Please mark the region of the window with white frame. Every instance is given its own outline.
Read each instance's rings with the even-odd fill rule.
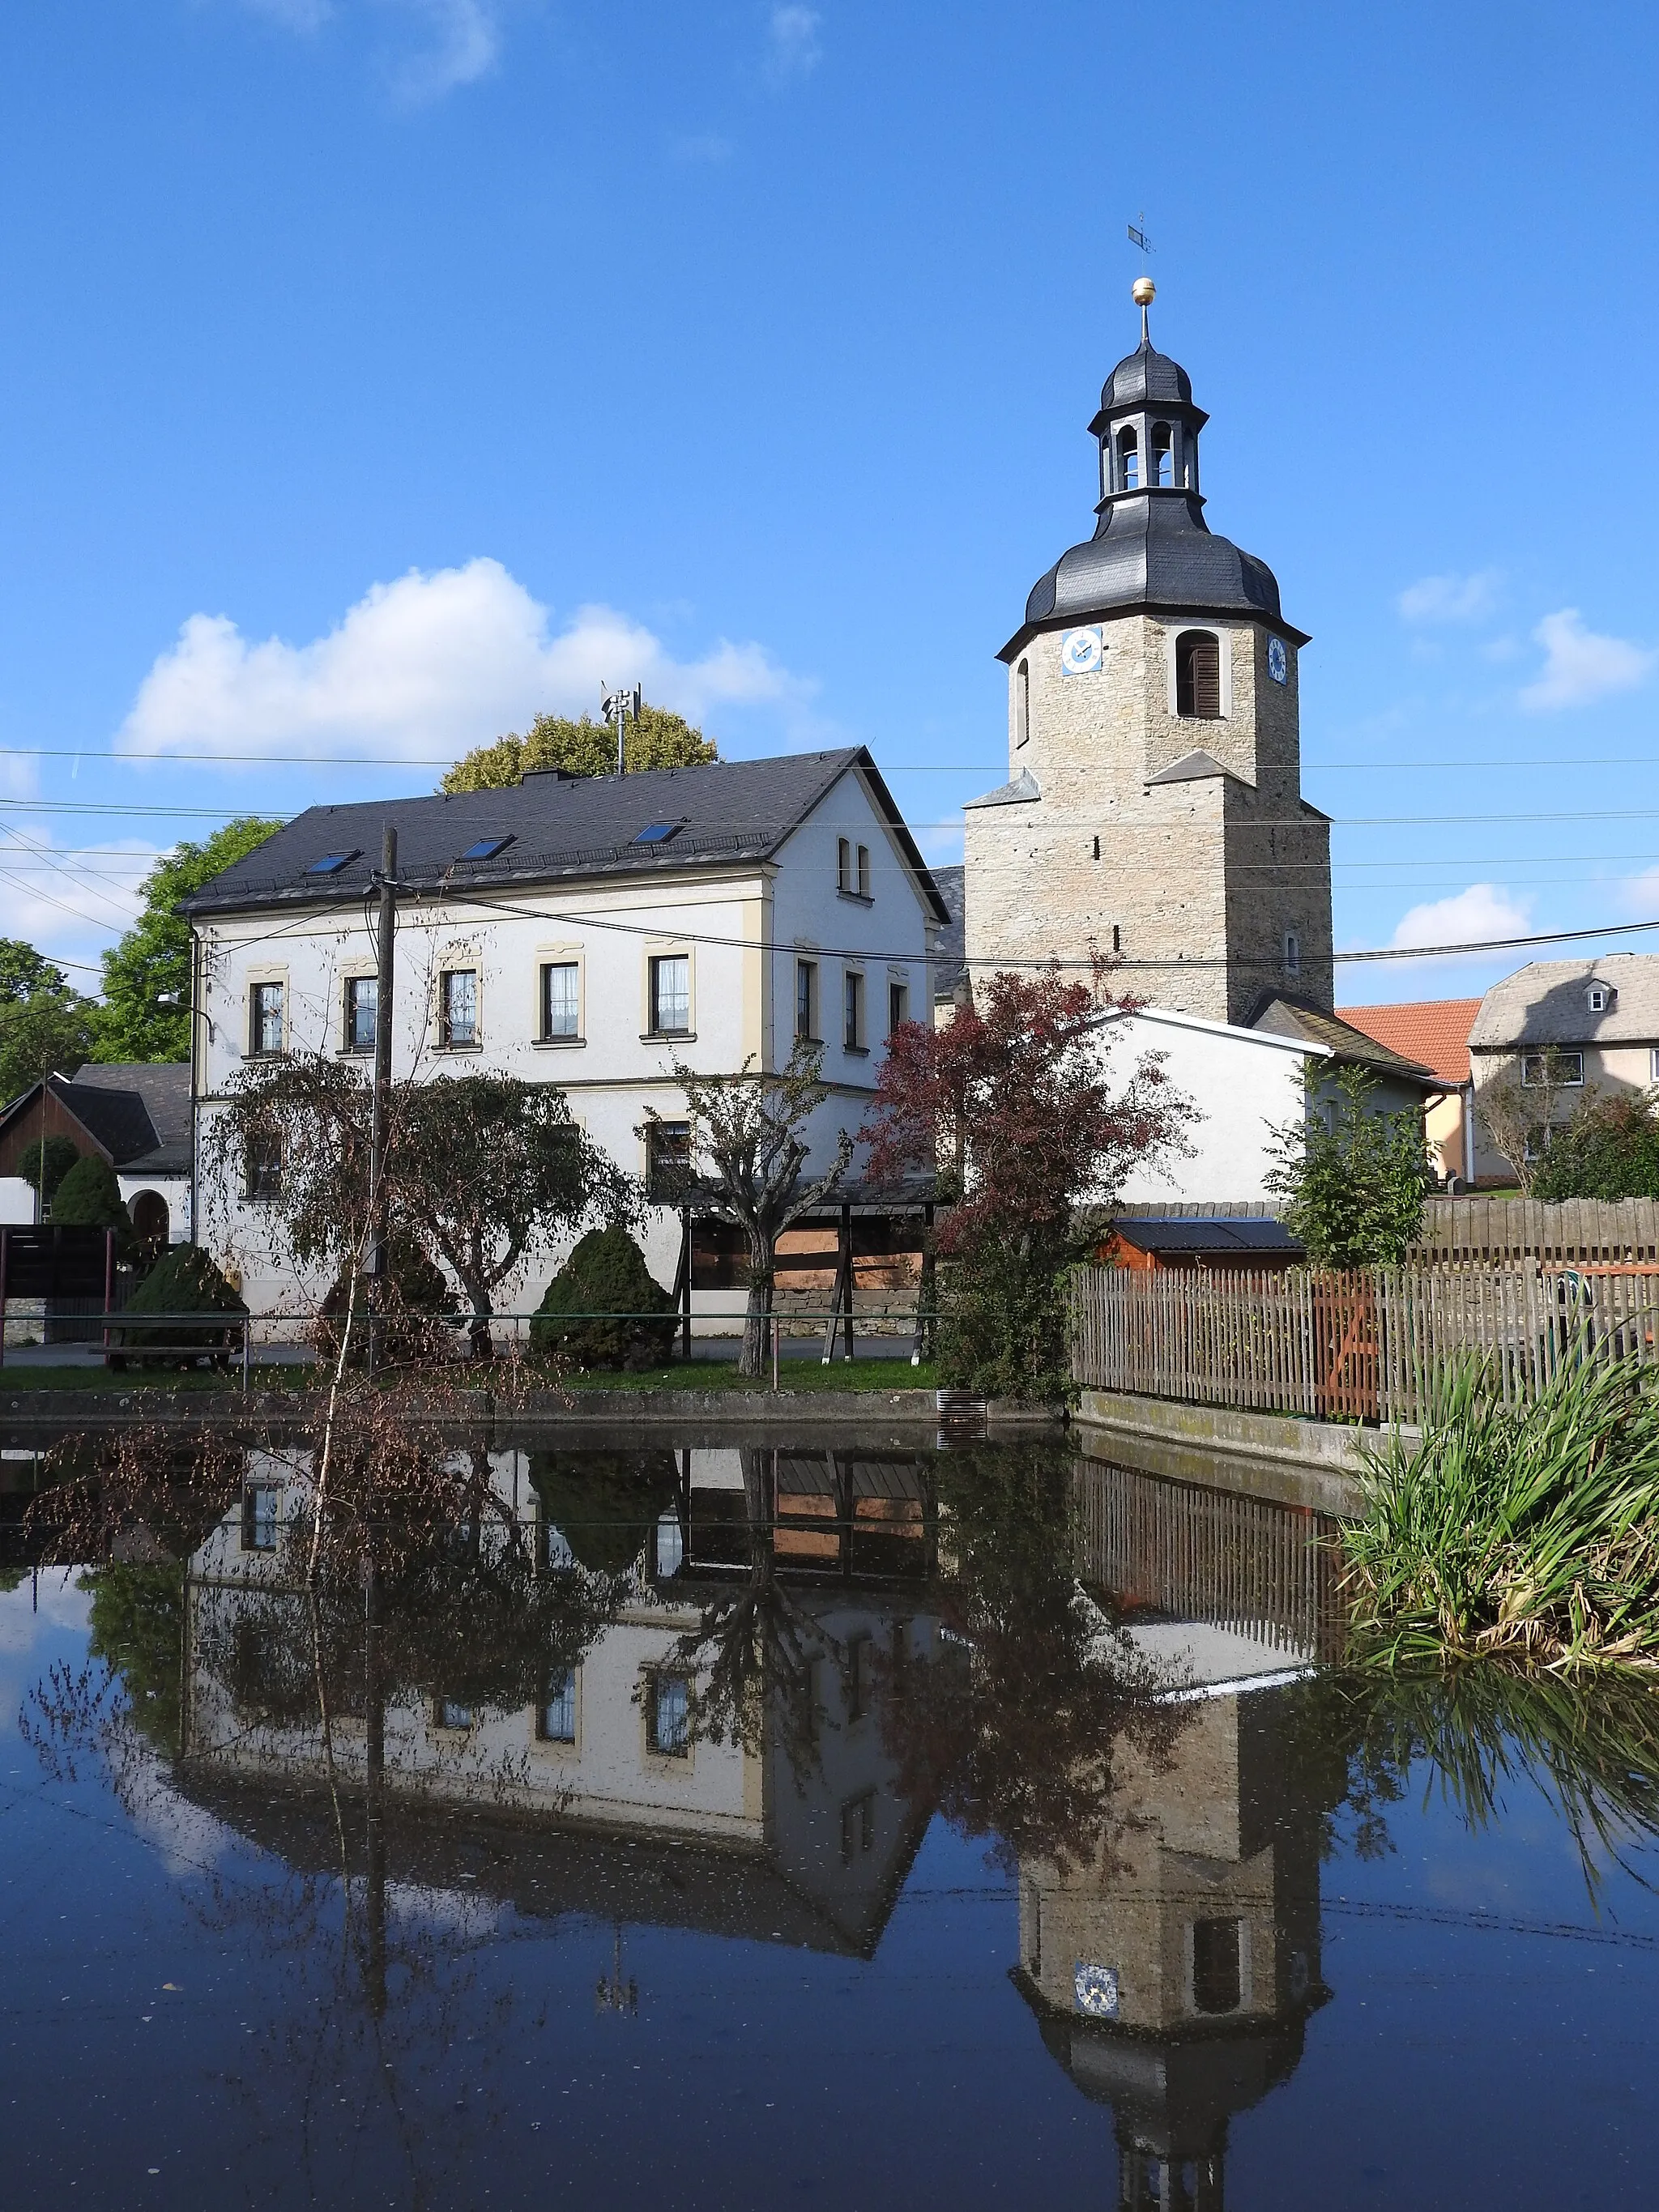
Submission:
[[[265,981],[252,983],[250,992],[249,1051],[253,1057],[281,1054],[284,1047],[284,984],[279,981]]]
[[[371,1053],[375,1048],[378,1019],[379,983],[377,975],[347,978],[344,996],[344,1041],[346,1050],[355,1053]]]
[[[573,959],[544,963],[541,970],[541,1034],[544,1042],[562,1042],[577,1039],[580,1033],[580,964]]]
[[[244,1196],[251,1202],[268,1202],[276,1200],[282,1194],[283,1162],[281,1140],[278,1135],[268,1133],[250,1138],[244,1157]]]
[[[843,1029],[843,1045],[848,1051],[862,1052],[867,1049],[866,1029],[866,978],[861,971],[848,969],[844,975]]]
[[[799,958],[796,962],[794,1036],[799,1042],[820,1042],[819,1021],[819,969],[817,961]]]
[[[440,979],[440,1043],[443,1049],[474,1048],[479,1042],[479,1012],[478,974],[475,968],[458,968],[443,971]]]
[[[909,1020],[909,989],[907,981],[890,977],[888,989],[888,1036]]]
[[[690,955],[682,953],[651,957],[648,969],[649,1032],[654,1036],[684,1036],[690,1032]]]
[[[1595,1015],[1607,1011],[1611,1004],[1613,994],[1608,987],[1599,983],[1594,983],[1589,986],[1587,992],[1588,1010]]]
[[[1182,718],[1218,719],[1222,714],[1220,643],[1214,633],[1186,630],[1176,641],[1176,714]]]
[[[1545,1050],[1523,1053],[1522,1060],[1522,1080],[1524,1087],[1577,1087],[1584,1083],[1583,1051],[1552,1048]]]
[[[269,1553],[276,1551],[280,1521],[281,1489],[275,1482],[249,1484],[243,1492],[240,1547],[244,1552]]]
[[[651,1676],[647,1705],[648,1741],[653,1753],[660,1757],[687,1758],[690,1749],[690,1681],[683,1674],[659,1673]]]
[[[837,890],[844,895],[851,890],[853,866],[851,841],[844,837],[837,839]]]
[[[435,1701],[434,1714],[434,1725],[442,1729],[458,1731],[470,1730],[474,1724],[474,1709],[470,1702],[452,1697],[441,1697]]]
[[[867,847],[860,843],[856,847],[856,896],[868,900],[872,895],[872,878],[870,850]]]
[[[1659,1084],[1659,1048],[1650,1048],[1650,1079],[1651,1083]]]
[[[574,1670],[566,1669],[556,1672],[548,1679],[538,1717],[538,1732],[541,1741],[558,1744],[574,1744],[576,1738],[576,1677]]]
[[[684,1194],[691,1171],[691,1128],[690,1121],[652,1119],[646,1125],[646,1179],[648,1197],[659,1203],[676,1203]]]

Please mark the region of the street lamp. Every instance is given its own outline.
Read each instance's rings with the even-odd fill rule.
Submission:
[[[204,1020],[207,1024],[210,1041],[214,1041],[216,1037],[215,1025],[210,1016],[204,1010],[186,1001],[182,993],[178,991],[167,991],[157,994],[155,1003],[159,1006],[173,1006],[189,1012],[194,1017]]]

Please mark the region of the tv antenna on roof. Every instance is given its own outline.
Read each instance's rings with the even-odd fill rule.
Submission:
[[[601,679],[602,714],[605,720],[615,726],[617,744],[617,772],[620,777],[625,771],[624,738],[627,724],[630,720],[637,723],[642,707],[642,688],[637,684],[630,688],[611,691]]]

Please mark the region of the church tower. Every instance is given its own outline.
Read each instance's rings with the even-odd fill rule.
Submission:
[[[1099,447],[1099,495],[1093,537],[1066,551],[1030,591],[1022,623],[999,656],[1009,667],[1010,781],[968,806],[965,845],[965,949],[970,973],[1048,959],[1085,963],[1092,950],[1119,956],[1118,988],[1159,1006],[1243,1025],[1273,994],[1328,1009],[1334,1005],[1328,818],[1301,799],[1297,655],[1308,637],[1283,619],[1277,581],[1267,565],[1209,531],[1200,488],[1199,438],[1207,421],[1182,368],[1152,348],[1146,314],[1154,288],[1145,277],[1133,289],[1142,312],[1141,344],[1112,371],[1090,429]]]

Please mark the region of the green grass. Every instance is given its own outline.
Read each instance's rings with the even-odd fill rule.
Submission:
[[[1452,1365],[1434,1383],[1420,1444],[1408,1447],[1396,1434],[1369,1459],[1366,1511],[1342,1534],[1357,1656],[1391,1668],[1442,1665],[1494,1655],[1565,1674],[1606,1666],[1659,1670],[1659,1396],[1652,1375],[1634,1362],[1592,1359],[1581,1346],[1564,1358],[1533,1405],[1505,1407],[1488,1371],[1476,1361]]]
[[[795,1357],[780,1360],[779,1389],[787,1391],[881,1391],[936,1389],[935,1371],[931,1361],[913,1367],[908,1358],[837,1360],[827,1368],[817,1359]],[[578,1390],[673,1390],[705,1391],[770,1389],[770,1371],[758,1382],[738,1376],[735,1362],[696,1359],[638,1372],[598,1370],[547,1376],[547,1387]]]

